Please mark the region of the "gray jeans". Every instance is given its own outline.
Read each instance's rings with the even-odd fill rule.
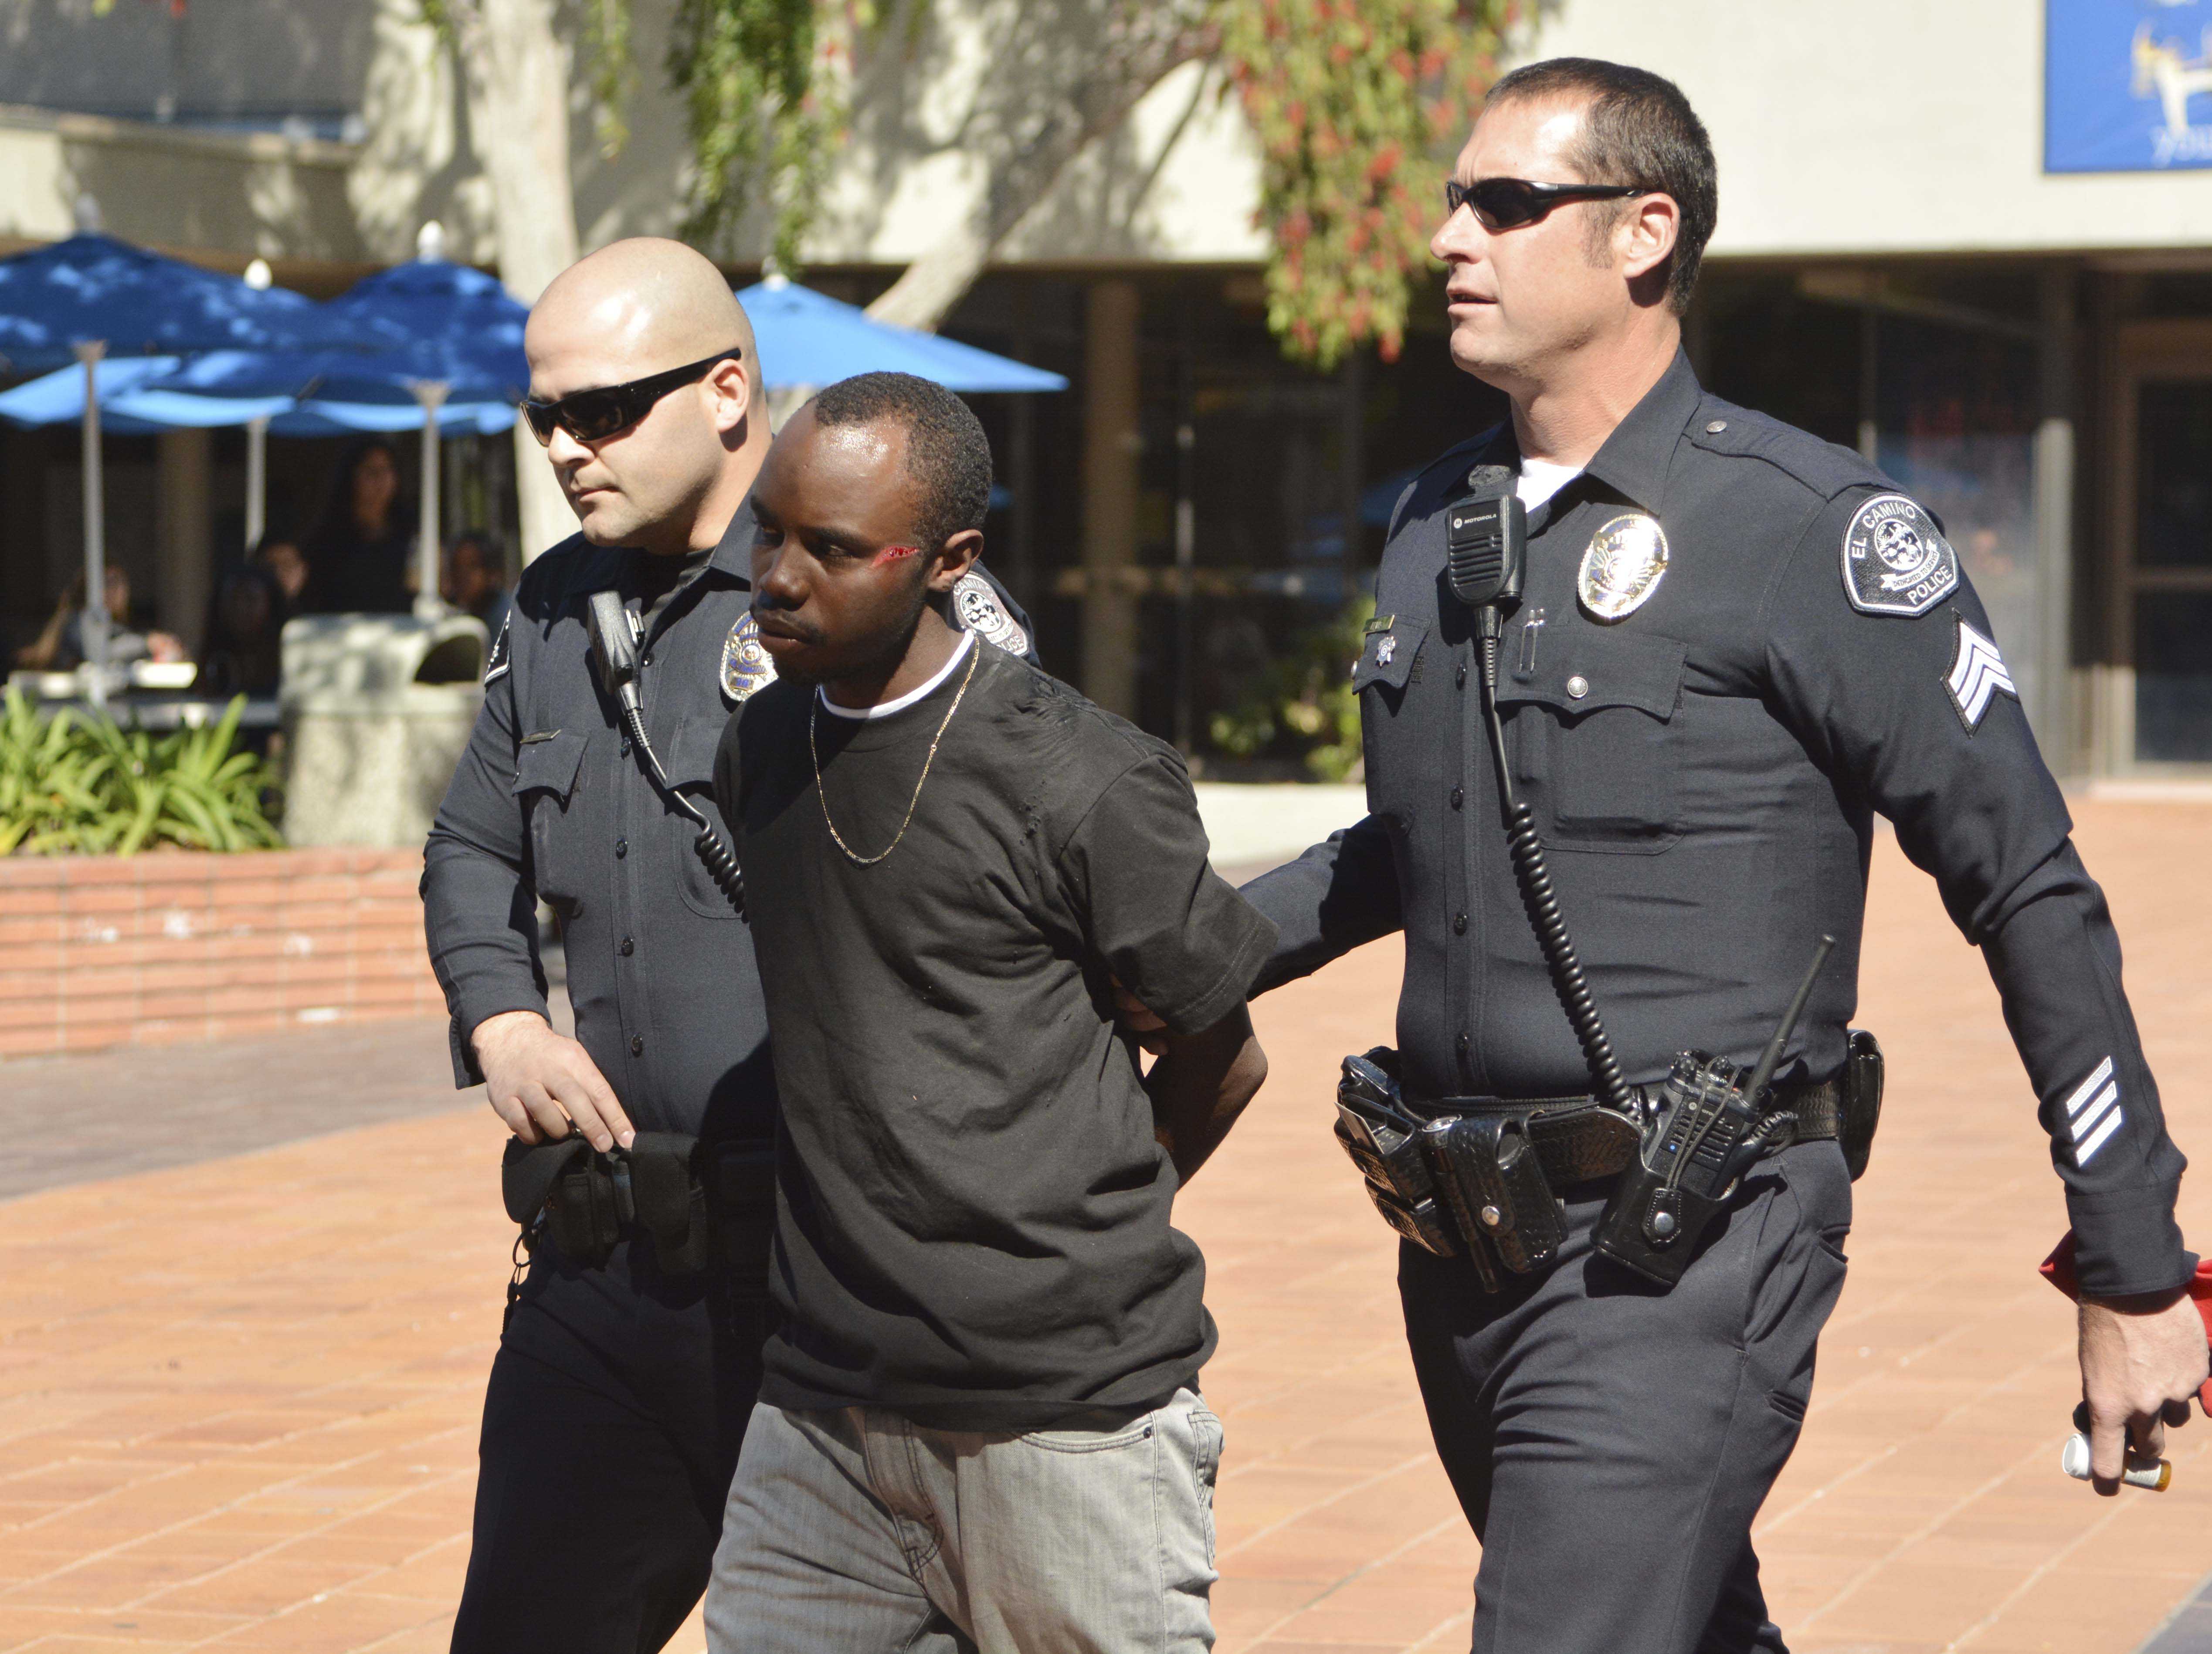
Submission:
[[[730,1654],[1191,1654],[1213,1646],[1208,1596],[1216,1576],[1212,1494],[1222,1444],[1222,1426],[1194,1391],[1182,1389],[1166,1405],[1102,1430],[991,1434],[931,1429],[875,1408],[804,1413],[758,1405],[745,1435],[705,1607],[711,1651]]]

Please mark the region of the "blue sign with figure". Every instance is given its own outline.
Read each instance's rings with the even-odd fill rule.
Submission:
[[[2172,170],[2212,167],[2212,0],[2046,0],[2045,171],[2051,173]]]

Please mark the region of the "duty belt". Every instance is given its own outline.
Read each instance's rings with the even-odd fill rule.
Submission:
[[[1410,1104],[1401,1098],[1395,1074],[1395,1053],[1380,1049],[1346,1060],[1338,1096],[1337,1136],[1359,1170],[1377,1212],[1401,1235],[1435,1254],[1468,1258],[1488,1290],[1498,1290],[1501,1270],[1522,1274],[1553,1262],[1566,1235],[1559,1192],[1623,1172],[1637,1164],[1646,1126],[1656,1115],[1655,1089],[1635,1088],[1640,1119],[1585,1095],[1536,1098],[1449,1098]],[[1841,1079],[1776,1089],[1764,1105],[1773,1148],[1791,1141],[1849,1137],[1845,1084]]]
[[[604,1266],[618,1241],[648,1238],[659,1268],[671,1275],[696,1274],[718,1263],[734,1292],[764,1297],[775,1219],[774,1146],[769,1141],[707,1141],[675,1133],[639,1133],[629,1147],[598,1152],[574,1131],[564,1139],[533,1145],[509,1140],[502,1164],[502,1193],[509,1217],[522,1227],[520,1244],[529,1250],[548,1237],[565,1258],[586,1268]]]
[[[1521,1119],[1548,1184],[1557,1193],[1577,1183],[1619,1174],[1634,1160],[1638,1140],[1638,1127],[1590,1095],[1530,1099],[1455,1098],[1407,1105],[1407,1111],[1427,1122],[1450,1117]],[[1776,1089],[1775,1106],[1796,1116],[1795,1141],[1829,1140],[1839,1136],[1843,1084],[1839,1078]]]

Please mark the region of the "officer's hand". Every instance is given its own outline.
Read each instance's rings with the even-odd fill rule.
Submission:
[[[1166,1050],[1169,1038],[1165,1023],[1126,988],[1117,978],[1113,978],[1117,1024],[1135,1038],[1142,1049],[1157,1057]]]
[[[527,1144],[565,1137],[572,1122],[599,1151],[605,1151],[617,1141],[628,1148],[635,1134],[608,1083],[580,1043],[557,1033],[537,1012],[521,1011],[497,1014],[479,1024],[471,1037],[480,1067],[486,1075],[489,1104],[519,1140]]]
[[[2081,1303],[2079,1310],[2079,1350],[2084,1396],[2089,1410],[2092,1482],[2100,1495],[2114,1495],[2125,1467],[2124,1445],[2145,1459],[2163,1456],[2164,1427],[2188,1422],[2188,1400],[2207,1379],[2209,1355],[2205,1324],[2185,1290],[2168,1294]]]

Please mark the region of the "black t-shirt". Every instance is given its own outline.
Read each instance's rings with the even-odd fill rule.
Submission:
[[[764,1401],[791,1408],[884,1406],[938,1428],[1036,1429],[1097,1409],[1150,1406],[1192,1380],[1214,1344],[1198,1249],[1168,1222],[1177,1178],[1156,1132],[1134,1044],[1116,1035],[1109,976],[1116,976],[1179,1033],[1202,1031],[1236,1009],[1273,945],[1273,928],[1211,871],[1192,788],[1177,753],[980,638],[971,675],[965,660],[918,703],[863,722],[816,709],[812,689],[783,679],[755,695],[724,735],[716,791],[738,835],[782,1104],[775,1290],[785,1323],[765,1352]],[[897,835],[931,745],[963,685],[902,839],[881,862],[858,867],[834,843],[823,811],[856,854],[875,855]],[[823,792],[809,752],[810,721],[821,757]]]

